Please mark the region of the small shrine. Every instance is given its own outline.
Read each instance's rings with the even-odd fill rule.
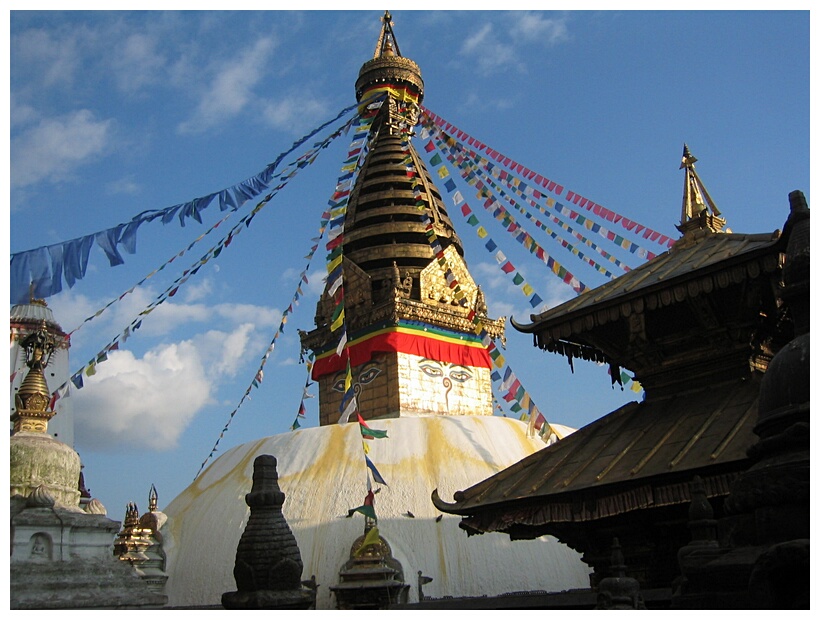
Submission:
[[[350,552],[350,558],[339,571],[339,583],[330,587],[336,598],[337,609],[386,609],[393,605],[406,603],[409,584],[404,582],[404,575],[401,563],[393,557],[389,543],[380,535],[374,510],[371,515],[365,514],[364,533],[353,542]],[[369,491],[364,506],[373,507],[374,492]]]

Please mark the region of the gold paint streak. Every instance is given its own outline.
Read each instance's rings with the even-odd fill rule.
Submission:
[[[758,401],[755,400],[740,419],[729,432],[710,456],[712,460],[716,460],[746,422],[752,413],[757,407]]]
[[[618,454],[616,458],[596,476],[596,481],[601,481],[629,451],[635,444],[640,439],[644,436],[649,429],[649,427],[645,426],[622,451]]]
[[[682,423],[685,419],[681,416],[670,428],[647,455],[630,471],[630,475],[634,475],[640,471],[646,464],[660,449],[666,441]]]
[[[718,408],[712,413],[681,450],[670,462],[668,468],[671,469],[677,465],[680,461],[691,449],[697,441],[701,438],[703,434],[720,414],[724,411],[729,402],[733,401],[734,394],[732,392]]]

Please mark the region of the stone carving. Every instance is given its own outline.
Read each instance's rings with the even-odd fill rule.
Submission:
[[[234,571],[237,591],[223,594],[222,603],[226,609],[306,609],[315,605],[315,590],[303,587],[301,577],[303,566],[297,543],[282,513],[285,495],[279,488],[275,457],[269,455],[262,455],[255,458],[252,489],[244,498],[250,509],[250,515],[245,529],[238,544]]]

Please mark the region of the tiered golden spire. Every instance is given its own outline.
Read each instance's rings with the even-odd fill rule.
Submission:
[[[726,222],[715,204],[696,171],[694,165],[697,160],[690,152],[688,146],[684,144],[683,154],[680,169],[685,169],[685,177],[681,221],[680,225],[676,226],[679,231],[684,234],[691,231],[700,230],[708,230],[712,232],[722,232]]]
[[[24,432],[46,433],[48,422],[56,413],[50,408],[50,394],[44,373],[46,367],[57,344],[55,338],[47,329],[44,320],[42,326],[37,330],[28,335],[20,344],[25,351],[26,357],[26,364],[30,370],[22,382],[15,397],[15,410],[11,417],[13,425],[13,433]]]

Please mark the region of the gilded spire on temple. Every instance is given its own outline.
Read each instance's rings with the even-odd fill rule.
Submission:
[[[13,425],[13,433],[24,432],[46,433],[49,421],[56,413],[50,408],[50,394],[44,373],[46,367],[57,345],[55,338],[47,329],[45,321],[43,321],[41,327],[27,336],[20,344],[25,351],[26,357],[26,364],[30,370],[21,384],[15,397],[15,410],[11,417]]]
[[[355,87],[357,100],[371,106],[380,101],[367,138],[367,151],[352,187],[346,207],[341,255],[347,351],[335,352],[340,339],[331,328],[339,304],[327,286],[317,305],[315,330],[302,334],[302,346],[317,355],[312,376],[320,385],[320,424],[334,423],[340,418],[336,407],[351,384],[356,390],[359,411],[364,419],[424,414],[467,415],[492,415],[489,358],[478,332],[484,330],[492,338],[504,338],[504,321],[488,318],[486,304],[463,259],[464,250],[434,181],[410,140],[420,117],[424,86],[419,66],[401,54],[389,13],[385,13],[373,58],[362,64]],[[458,282],[459,290],[454,292],[445,270]],[[347,359],[351,359],[351,377],[343,377]]]
[[[722,232],[726,222],[714,202],[696,171],[694,165],[697,160],[691,153],[688,147],[685,143],[680,169],[685,169],[685,176],[681,220],[680,225],[676,226],[679,231],[684,234],[691,231],[706,230],[713,232]]]
[[[393,26],[392,17],[386,10],[382,20],[382,28],[376,46],[373,57],[375,59],[384,56],[401,56],[401,55],[392,27]]]

